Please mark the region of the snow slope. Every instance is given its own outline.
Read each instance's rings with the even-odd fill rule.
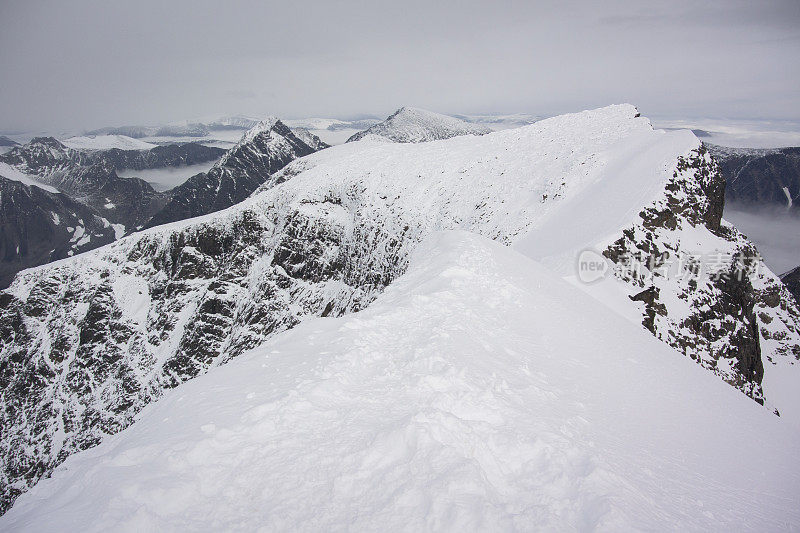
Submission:
[[[49,192],[55,193],[59,193],[60,191],[54,187],[42,183],[35,178],[19,170],[4,162],[0,162],[0,176],[1,176],[14,181],[18,181],[26,185],[38,187]]]
[[[563,530],[673,530],[690,531],[771,530],[800,528],[800,466],[793,451],[800,429],[770,414],[633,325],[523,255],[472,233],[437,233],[416,251],[409,270],[365,311],[343,318],[310,320],[235,361],[173,391],[142,413],[135,425],[92,450],[70,458],[50,479],[41,481],[0,520],[2,529],[37,531],[317,530],[460,531]]]
[[[67,147],[80,150],[105,150],[115,148],[123,150],[147,150],[155,147],[156,145],[133,138],[122,135],[94,135],[90,136],[78,136],[65,139],[61,141]]]
[[[357,141],[369,136],[378,136],[395,142],[406,143],[415,143],[440,140],[463,135],[482,135],[492,131],[484,126],[467,122],[457,118],[411,107],[402,107],[384,121],[374,125],[365,130],[350,137],[347,142]]]
[[[558,271],[569,250],[607,238],[604,247],[630,236],[629,247],[667,244],[680,250],[683,237],[692,236],[708,252],[719,242],[727,249],[747,243],[734,233],[714,235],[712,187],[717,179],[696,138],[683,132],[658,132],[628,104],[546,119],[524,128],[408,145],[372,138],[326,149],[296,160],[272,175],[251,198],[224,211],[146,230],[92,253],[21,273],[6,294],[6,305],[0,309],[0,332],[13,332],[1,347],[7,366],[0,368],[0,380],[12,405],[0,418],[0,450],[7,457],[5,505],[75,452],[90,448],[132,424],[140,411],[169,390],[225,363],[285,330],[315,316],[337,316],[366,307],[388,285],[405,272],[411,252],[427,237],[440,230],[463,229],[521,249]],[[736,342],[755,339],[723,336],[726,331],[759,335],[761,324],[750,323],[756,310],[771,321],[763,350],[741,364],[793,363],[791,348],[798,345],[790,311],[797,313],[777,288],[781,283],[768,271],[764,278],[752,278],[753,286],[734,287],[748,302],[732,302],[724,290],[704,286],[682,301],[683,287],[659,282],[667,312],[654,318],[653,335],[663,339],[701,311],[705,316],[696,323],[713,329],[689,330],[685,337],[693,343],[672,352],[675,357],[690,357],[757,400],[758,376],[738,371]],[[614,301],[634,321],[649,317],[649,307],[630,298],[643,289],[638,280],[621,280]],[[557,220],[567,212],[578,218],[560,240],[545,234],[538,244],[523,237],[550,224],[558,234]],[[597,220],[578,211],[588,191],[598,193]],[[661,226],[653,226],[650,211],[659,212],[664,201],[676,210]],[[578,337],[587,318],[580,315],[570,321]],[[771,305],[746,309],[764,293]],[[634,191],[614,191],[627,182]],[[610,190],[600,194],[604,182]]]

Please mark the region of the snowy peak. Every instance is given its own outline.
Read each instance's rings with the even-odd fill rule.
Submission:
[[[233,206],[248,197],[273,174],[295,159],[308,155],[327,146],[314,136],[305,136],[306,142],[276,117],[267,117],[246,132],[235,146],[228,150],[208,172],[195,175],[171,191],[171,201],[146,224],[150,227],[210,213]]]
[[[23,172],[36,175],[44,180],[54,174],[62,172],[71,166],[89,164],[91,158],[85,153],[68,147],[53,137],[36,137],[24,145],[16,146],[7,153],[0,155],[0,161],[8,164]]]
[[[286,129],[289,129],[280,122],[277,117],[271,116],[260,121],[245,132],[239,141],[230,149],[223,156],[215,165],[217,167],[224,167],[228,161],[248,145],[253,143],[258,136],[269,136],[269,133],[280,124]]]
[[[84,150],[108,150],[112,149],[127,150],[148,150],[154,148],[156,145],[126,136],[115,134],[99,135],[75,136],[66,139],[61,143],[73,149]]]
[[[493,131],[486,127],[470,123],[453,117],[413,107],[402,107],[390,116],[386,120],[350,137],[347,142],[357,141],[371,135],[383,137],[394,142],[407,143],[414,143],[445,139],[463,135],[482,135]]]

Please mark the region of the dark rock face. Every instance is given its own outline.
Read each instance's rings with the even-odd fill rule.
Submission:
[[[319,151],[330,146],[324,142],[318,137],[305,128],[291,128],[292,133],[310,147],[316,151]]]
[[[279,120],[264,126],[262,131],[253,130],[236,146],[226,153],[218,163],[206,173],[201,173],[190,178],[183,184],[170,191],[171,198],[162,210],[155,214],[147,224],[148,227],[199,216],[221,210],[240,202],[249,196],[275,172],[281,169],[293,160],[317,151],[315,147],[309,146]]]
[[[14,274],[20,270],[70,256],[109,243],[115,239],[115,230],[108,223],[97,216],[93,210],[63,194],[52,193],[35,186],[30,186],[0,177],[0,288],[6,288],[13,278]]]
[[[632,264],[641,265],[640,269],[621,268],[614,273],[637,291],[631,300],[643,302],[643,326],[655,335],[760,403],[764,404],[762,343],[770,343],[770,350],[788,354],[800,351],[797,339],[800,332],[800,310],[787,301],[788,294],[775,277],[766,273],[754,246],[732,227],[722,223],[721,217],[725,198],[723,177],[705,147],[701,146],[688,157],[680,159],[672,180],[666,186],[663,198],[639,213],[642,224],[624,230],[622,236],[602,253],[616,265]],[[686,255],[677,236],[683,229],[706,227],[730,252],[712,267],[702,262],[711,259]],[[669,260],[684,262],[687,272],[704,275],[677,276],[663,268]],[[768,329],[762,329],[765,318],[774,324]],[[677,294],[678,302],[664,296]]]
[[[343,244],[355,238],[339,221],[315,218],[301,206],[289,213],[244,211],[221,223],[200,224],[167,233],[145,233],[102,249],[106,255],[95,258],[93,253],[75,258],[81,265],[54,266],[41,273],[23,273],[35,277],[24,300],[4,293],[0,312],[1,348],[0,387],[10,399],[0,406],[1,452],[6,459],[2,475],[2,510],[6,510],[19,493],[45,475],[74,452],[96,445],[104,435],[116,433],[131,423],[135,414],[165,391],[263,342],[269,335],[293,327],[304,315],[337,315],[360,308],[403,269],[396,259],[378,270],[381,284],[369,284],[359,275],[367,258]]]
[[[81,205],[76,216],[85,220],[97,220],[106,227],[102,232],[93,227],[94,237],[79,248],[54,245],[64,240],[65,234],[52,241],[37,233],[20,233],[8,243],[16,252],[2,259],[3,287],[8,284],[16,271],[63,257],[66,252],[79,253],[110,242],[116,233],[108,224],[117,224],[116,235],[129,233],[149,223],[155,224],[182,219],[226,208],[246,198],[273,172],[297,157],[308,154],[326,145],[309,133],[303,136],[313,147],[307,144],[281,123],[277,121],[270,129],[239,144],[226,157],[226,164],[195,176],[182,186],[167,192],[157,192],[146,181],[136,178],[120,178],[115,171],[119,169],[143,169],[196,164],[219,158],[227,151],[194,143],[156,147],[150,150],[117,150],[81,151],[68,148],[56,139],[48,137],[36,138],[24,146],[18,146],[0,156],[0,160],[63,192],[56,203],[68,202],[70,206]],[[10,220],[25,220],[36,211],[29,202],[4,203],[5,217]],[[71,208],[53,206],[54,200],[48,199],[40,209],[70,219],[66,214]],[[34,188],[33,200],[45,199],[40,188]],[[25,251],[46,247],[54,253],[29,253]],[[17,243],[25,252],[25,260],[16,254]],[[28,235],[42,242],[20,243]]]
[[[10,139],[9,138],[4,136],[0,136],[0,147],[12,147],[17,146],[20,144]]]
[[[102,157],[111,163],[116,170],[130,169],[135,170],[140,170],[157,168],[185,166],[198,164],[219,159],[225,152],[223,148],[210,147],[192,142],[192,143],[164,145],[147,150],[129,150],[111,149],[101,151]]]
[[[18,147],[5,154],[0,156],[0,160],[24,172],[35,176],[42,182],[57,188],[95,209],[111,222],[131,227],[141,224],[166,202],[166,197],[161,193],[156,192],[149,184],[136,178],[120,178],[116,173],[114,163],[105,157],[103,152],[85,152],[68,148],[54,138],[36,138],[26,145]]]
[[[800,265],[792,270],[782,275],[781,279],[791,293],[794,297],[796,302],[800,305]]]
[[[788,207],[791,202],[791,209],[798,209],[800,205],[800,147],[763,150],[757,149],[733,149],[712,145],[708,146],[713,157],[718,161],[721,173],[725,179],[727,198],[731,201],[747,204],[762,204]]]
[[[2,286],[7,286],[16,271],[104,245],[120,235],[143,225],[168,202],[170,194],[157,192],[146,182],[137,178],[119,178],[116,168],[130,167],[143,169],[170,165],[193,164],[218,157],[223,150],[194,144],[164,146],[144,151],[114,150],[87,152],[70,149],[54,138],[36,138],[26,145],[17,147],[0,156],[0,160],[60,190],[63,194],[51,194],[37,187],[21,189],[17,186],[11,187],[18,195],[23,189],[29,192],[12,203],[10,195],[3,198],[2,209],[6,222],[5,252],[2,259]],[[66,227],[81,227],[91,235],[91,240],[79,240],[82,245],[69,244],[72,236],[67,233]],[[54,216],[64,221],[61,227],[50,222]],[[38,218],[43,213],[53,213]],[[118,225],[115,231],[111,224]]]
[[[38,177],[42,182],[55,187],[95,210],[97,214],[114,224],[121,224],[130,229],[140,226],[165,205],[168,197],[163,193],[156,192],[148,183],[137,178],[120,178],[116,173],[114,165],[100,153],[91,153],[71,149],[52,138],[35,138],[27,145],[16,148],[0,157],[0,161],[5,162],[25,172]]]

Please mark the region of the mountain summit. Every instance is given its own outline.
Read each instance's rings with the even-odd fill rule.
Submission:
[[[171,198],[167,205],[148,222],[149,227],[215,212],[224,209],[244,200],[273,174],[295,159],[312,153],[327,146],[316,137],[307,132],[298,135],[274,116],[261,121],[245,133],[237,144],[225,153],[221,158],[208,172],[197,174],[171,191]]]
[[[350,137],[346,142],[352,142],[360,140],[370,135],[374,135],[388,139],[394,142],[405,143],[415,143],[446,139],[464,135],[482,135],[493,131],[483,126],[469,123],[460,119],[421,109],[410,107],[402,107],[384,121],[374,125],[369,128]]]

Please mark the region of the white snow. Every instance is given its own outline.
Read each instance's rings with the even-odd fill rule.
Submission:
[[[362,132],[351,137],[348,143],[372,135],[382,136],[395,142],[408,143],[415,143],[446,139],[463,135],[482,135],[493,131],[487,127],[471,123],[449,116],[421,109],[410,107],[402,107],[384,121],[374,125]]]
[[[691,133],[654,131],[632,106],[621,105],[545,120],[530,126],[489,134],[413,144],[366,140],[334,147],[293,162],[245,202],[221,212],[144,231],[92,252],[21,273],[9,290],[22,299],[46,268],[76,269],[88,277],[108,272],[120,310],[143,329],[150,309],[146,267],[126,269],[130,250],[147,238],[153,248],[166,245],[175,233],[206,223],[223,230],[246,211],[279,227],[294,213],[342,232],[342,246],[356,246],[358,239],[405,239],[400,245],[415,249],[409,270],[364,311],[338,319],[309,319],[256,349],[172,391],[144,410],[131,428],[70,459],[21,498],[0,521],[0,529],[53,530],[632,530],[766,530],[800,528],[800,464],[796,459],[800,415],[779,418],[645,331],[627,304],[626,286],[615,280],[578,291],[570,280],[578,250],[607,242],[662,192],[678,158],[700,144]],[[679,235],[689,246],[714,247],[707,232],[687,230]],[[768,368],[765,391],[782,386],[777,403],[795,399],[771,372]],[[386,251],[377,243],[362,264],[381,266]],[[180,334],[194,307],[186,304],[173,328]],[[257,281],[260,262],[247,275]],[[175,346],[165,342],[159,360]]]
[[[454,531],[565,530],[772,530],[800,528],[800,466],[793,451],[800,429],[768,412],[649,335],[522,254],[474,234],[447,232],[433,235],[415,254],[409,271],[364,312],[341,318],[310,320],[233,362],[174,390],[143,412],[135,425],[93,449],[69,458],[56,473],[22,496],[0,522],[1,529],[36,531],[315,530]]]
[[[103,150],[115,148],[123,150],[147,150],[155,147],[156,145],[134,138],[122,135],[94,135],[90,136],[78,136],[67,138],[60,142],[70,148],[82,150]]]
[[[34,186],[53,193],[59,193],[60,191],[54,187],[41,183],[33,177],[20,171],[6,163],[0,162],[0,176],[4,177],[11,180],[20,182],[29,186]]]
[[[676,154],[686,153],[700,145],[697,138],[687,130],[666,132],[662,130],[643,130],[628,136],[598,155],[599,163],[594,173],[587,178],[587,185],[574,197],[566,200],[555,214],[544,220],[517,246],[531,256],[543,261],[556,271],[565,276],[575,273],[575,261],[582,249],[608,245],[622,228],[639,221],[638,215],[642,207],[650,204],[663,190],[674,169]]]
[[[114,229],[115,235],[115,239],[117,240],[123,237],[125,234],[126,229],[124,224],[120,224],[116,223],[118,224],[110,224],[113,229]]]

